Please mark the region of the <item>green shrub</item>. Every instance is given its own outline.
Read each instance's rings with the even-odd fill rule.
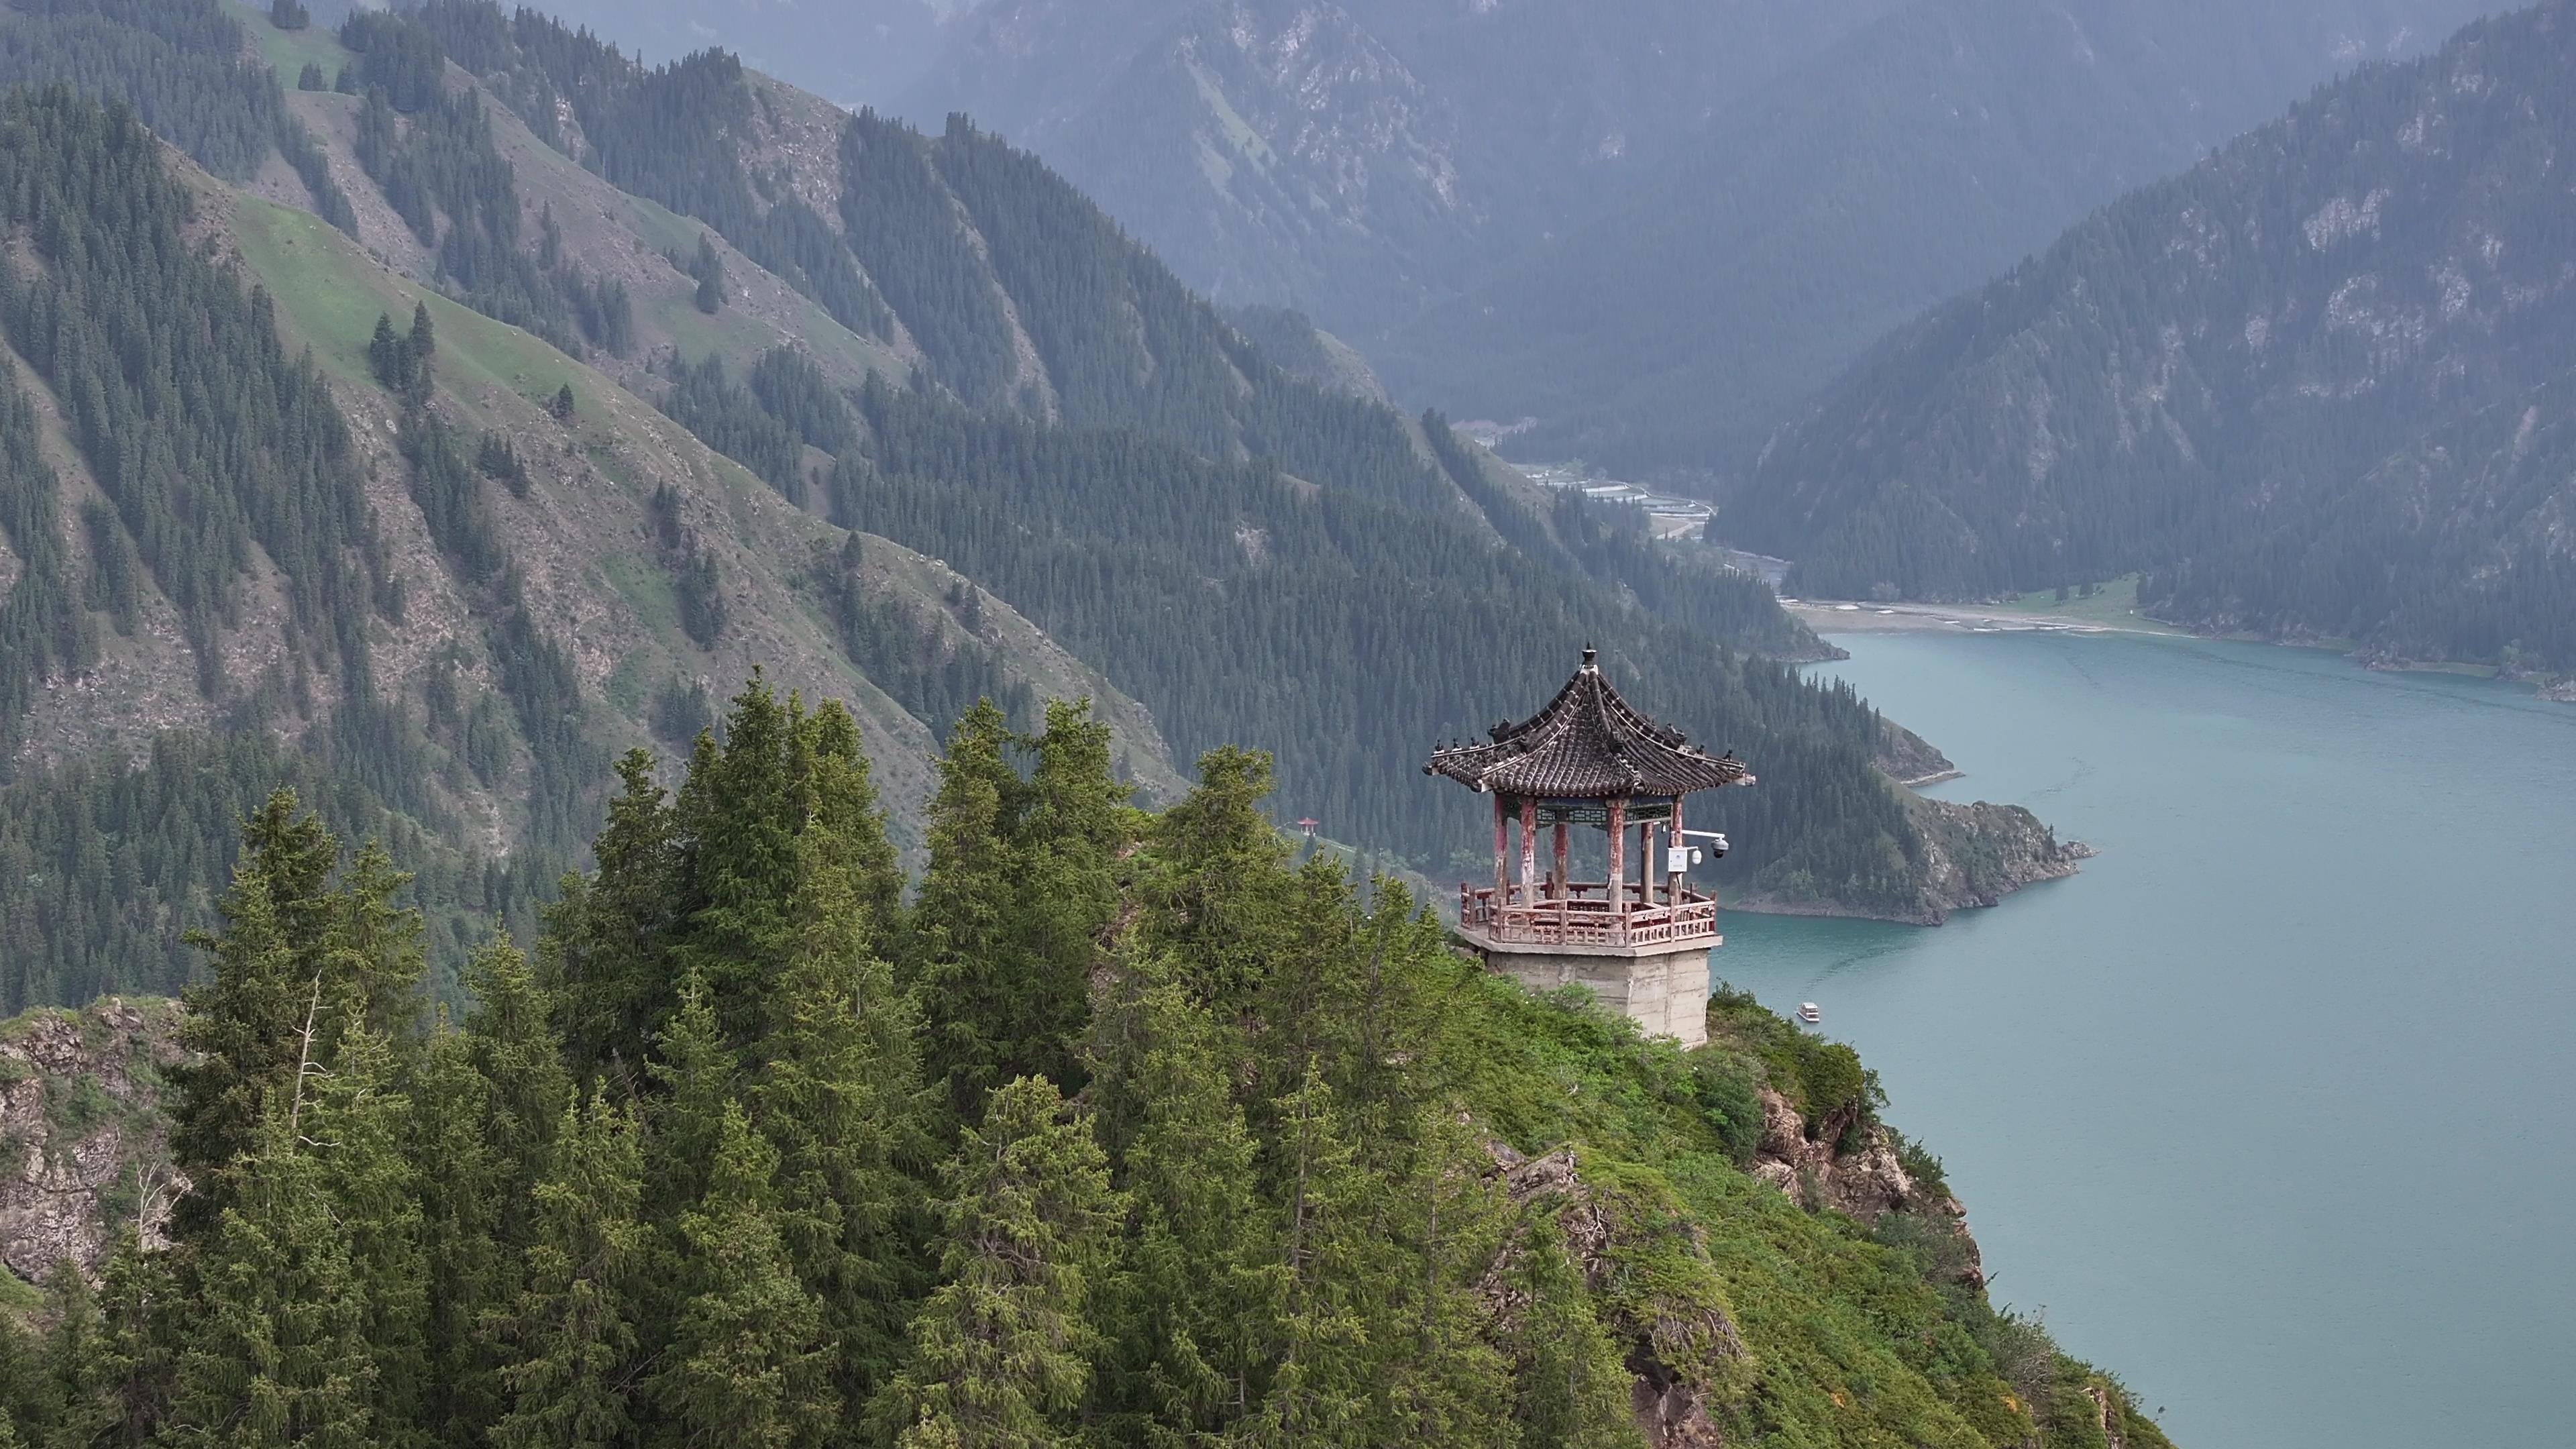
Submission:
[[[1756,1080],[1748,1062],[1730,1053],[1712,1050],[1694,1053],[1692,1082],[1698,1107],[1716,1130],[1730,1159],[1740,1166],[1750,1163],[1764,1135],[1765,1119]]]

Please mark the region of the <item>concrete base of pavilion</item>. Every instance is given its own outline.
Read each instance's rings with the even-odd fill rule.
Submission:
[[[1534,992],[1551,992],[1573,984],[1589,988],[1605,1007],[1637,1023],[1646,1036],[1675,1038],[1685,1049],[1706,1043],[1706,1014],[1710,991],[1710,951],[1724,939],[1706,935],[1682,945],[1616,946],[1499,942],[1470,927],[1459,932],[1460,938],[1482,954],[1488,969],[1509,975]]]

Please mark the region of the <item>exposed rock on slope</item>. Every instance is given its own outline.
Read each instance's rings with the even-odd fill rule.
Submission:
[[[1965,1249],[1955,1281],[1977,1288],[1985,1282],[1981,1255],[1967,1227],[1964,1207],[1956,1198],[1917,1180],[1905,1166],[1891,1131],[1878,1123],[1862,1126],[1858,1147],[1844,1151],[1844,1122],[1813,1125],[1779,1092],[1765,1085],[1758,1093],[1764,1114],[1764,1131],[1750,1172],[1805,1206],[1838,1210],[1869,1226],[1890,1212],[1908,1212],[1943,1225]]]
[[[2076,874],[2081,861],[2098,853],[2083,842],[2060,841],[2055,832],[2026,807],[1979,802],[1971,804],[1915,798],[1908,803],[1928,848],[1926,902],[1935,923],[1951,910],[1997,905],[2004,896],[2027,886]]]
[[[136,1227],[147,1243],[156,1243],[181,1183],[168,1167],[159,1069],[175,1060],[175,1003],[110,998],[81,1011],[39,1010],[0,1025],[0,1264],[29,1282],[39,1281],[67,1258],[94,1275],[123,1231]]]

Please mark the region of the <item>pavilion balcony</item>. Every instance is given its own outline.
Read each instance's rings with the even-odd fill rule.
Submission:
[[[1551,895],[1552,886],[1460,887],[1460,930],[1480,945],[1537,947],[1656,948],[1716,943],[1718,901],[1685,888],[1660,890],[1648,883],[1626,882],[1619,900],[1608,882],[1570,882]]]

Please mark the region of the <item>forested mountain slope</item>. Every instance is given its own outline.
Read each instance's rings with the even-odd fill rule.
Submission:
[[[0,790],[10,1004],[173,984],[231,858],[219,825],[254,803],[265,775],[297,780],[345,831],[409,843],[449,967],[478,914],[526,923],[598,814],[615,752],[647,737],[684,741],[708,716],[704,682],[767,666],[782,684],[852,698],[902,845],[914,849],[935,733],[983,694],[1025,725],[1045,698],[1093,697],[1125,771],[1154,797],[1173,781],[1168,752],[1246,739],[1278,750],[1285,807],[1360,845],[1436,871],[1479,832],[1467,803],[1419,788],[1420,751],[1552,690],[1586,642],[1598,642],[1650,706],[1765,763],[1727,869],[1773,893],[1924,919],[2010,886],[2015,867],[1955,847],[1961,824],[1891,789],[1872,763],[1904,742],[1858,698],[1808,686],[1771,658],[1815,647],[1752,580],[1696,574],[1608,516],[1533,510],[1441,425],[1287,374],[1036,160],[962,124],[937,137],[834,109],[713,53],[650,69],[540,17],[456,2],[299,28],[207,0],[62,1],[38,18],[0,11],[20,63],[154,113],[222,121],[175,132],[208,175],[115,116],[57,94],[11,102],[24,246],[4,319],[18,396],[0,415],[9,478],[5,679],[12,782]]]
[[[2226,0],[1915,0],[1845,34],[1671,139],[1620,194],[1464,294],[1363,344],[1401,393],[1475,416],[1539,422],[1510,446],[1528,456],[1735,474],[1779,419],[1885,333],[1943,297],[1988,279],[2097,205],[2188,164],[2334,74],[2368,59],[2416,54],[2491,5],[2487,0],[2303,0],[2255,5]]]
[[[1693,575],[1604,519],[1542,517],[1489,485],[1464,448],[1375,404],[1286,373],[1039,161],[960,120],[931,137],[865,112],[845,121],[836,149],[815,145],[817,103],[715,54],[647,71],[539,17],[450,1],[424,7],[420,20],[491,88],[610,179],[697,212],[753,257],[790,254],[805,279],[846,264],[884,311],[850,318],[919,360],[913,387],[871,386],[853,400],[750,382],[730,433],[703,415],[700,431],[746,458],[764,425],[839,456],[812,506],[956,564],[1144,701],[1183,753],[1250,738],[1277,752],[1286,806],[1435,870],[1479,830],[1461,802],[1422,797],[1412,771],[1425,741],[1482,728],[1504,700],[1544,698],[1588,639],[1609,650],[1656,708],[1777,764],[1763,799],[1736,803],[1750,848],[1734,871],[1916,917],[1940,912],[1923,828],[1868,770],[1887,734],[1859,701],[1814,690],[1759,655],[1805,645],[1753,579]],[[730,154],[734,167],[688,166],[688,158]]]
[[[1775,442],[1725,516],[1742,543],[1798,557],[1791,586],[1819,594],[1966,597],[2146,572],[2140,600],[2161,616],[2206,627],[2353,639],[2382,654],[2576,668],[2576,582],[2565,453],[2570,370],[2576,367],[2576,196],[2566,172],[2576,145],[2576,8],[2556,1],[2468,28],[2425,61],[2364,70],[2179,177],[2127,196],[2003,279],[1945,306],[1876,349]]]
[[[343,849],[283,791],[248,820],[209,975],[178,1010],[115,1003],[0,1022],[0,1224],[42,1226],[10,1245],[0,1304],[0,1432],[21,1443],[176,1442],[793,1445],[840,1449],[1026,1444],[1668,1449],[1755,1443],[1996,1449],[2170,1448],[2129,1392],[1987,1297],[1985,1267],[1935,1158],[1884,1124],[1885,1095],[1851,1048],[1807,1034],[1731,991],[1709,1003],[1710,1043],[1686,1053],[1571,995],[1538,998],[1460,956],[1402,888],[1294,848],[1263,812],[1264,761],[1238,749],[1209,753],[1196,788],[1160,815],[1131,808],[1102,727],[1070,705],[1051,708],[1024,774],[999,711],[977,709],[953,732],[929,815],[929,867],[909,902],[851,719],[835,701],[799,714],[755,681],[667,792],[637,754],[603,833],[532,955],[502,938],[475,953],[462,1011],[432,1014],[422,954],[384,858]]]
[[[918,794],[936,741],[917,710],[945,721],[983,692],[1021,701],[1067,692],[1099,698],[1140,778],[1172,779],[1149,719],[1012,612],[938,564],[803,514],[644,403],[564,354],[386,270],[318,218],[225,187],[86,103],[20,94],[6,121],[16,225],[30,228],[0,321],[8,339],[5,711],[12,781],[0,789],[9,1004],[176,985],[188,963],[175,932],[200,920],[227,867],[229,823],[280,779],[297,781],[345,828],[412,843],[446,945],[472,916],[525,915],[595,820],[613,750],[659,733],[682,739],[709,715],[701,678],[762,662],[855,699],[890,786]],[[432,346],[394,387],[370,341],[385,314],[406,343],[425,316]]]

